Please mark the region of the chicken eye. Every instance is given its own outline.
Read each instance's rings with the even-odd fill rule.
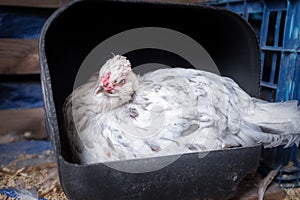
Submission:
[[[118,84],[123,85],[124,85],[126,81],[124,80],[126,79],[122,79],[121,82],[120,80]]]

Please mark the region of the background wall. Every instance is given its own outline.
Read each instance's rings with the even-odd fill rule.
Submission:
[[[42,92],[40,82],[39,71],[40,73],[38,50],[38,40],[40,32],[47,18],[59,7],[69,1],[65,0],[0,0],[0,143],[7,143],[15,141],[21,141],[27,139],[43,139],[47,138],[44,123],[44,115],[42,97]]]

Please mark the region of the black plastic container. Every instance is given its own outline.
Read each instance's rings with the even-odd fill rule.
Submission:
[[[81,64],[90,51],[103,40],[119,32],[138,27],[162,27],[179,31],[191,37],[203,46],[217,65],[222,75],[229,76],[239,83],[241,87],[254,97],[258,95],[260,67],[260,52],[256,37],[250,26],[240,16],[228,11],[199,5],[138,2],[110,1],[75,1],[60,9],[52,15],[43,28],[40,40],[41,76],[43,89],[47,131],[53,142],[56,153],[61,184],[68,198],[73,199],[193,199],[201,198],[214,199],[228,199],[232,197],[240,181],[250,172],[255,171],[258,165],[261,150],[260,146],[213,151],[203,158],[199,159],[199,153],[184,154],[177,160],[167,167],[156,171],[144,173],[128,173],[115,170],[103,164],[81,165],[72,162],[62,123],[62,107],[65,99],[72,91],[76,75]],[[127,165],[132,163],[153,164],[173,156],[116,162],[116,165]],[[143,53],[128,53],[129,59],[139,64],[151,62],[153,56],[147,57],[147,51]],[[172,57],[163,56],[157,61],[167,65],[173,62]]]

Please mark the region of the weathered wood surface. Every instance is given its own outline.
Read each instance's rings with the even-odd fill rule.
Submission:
[[[39,63],[38,48],[38,39],[16,39],[0,38],[0,73],[5,74],[38,74],[40,71]]]
[[[0,6],[15,6],[32,7],[50,8],[56,8],[60,7],[66,3],[70,1],[71,0],[0,0]]]
[[[48,137],[45,130],[44,115],[44,108],[32,108],[30,109],[16,109],[0,110],[0,144],[8,143],[30,139],[44,139]]]

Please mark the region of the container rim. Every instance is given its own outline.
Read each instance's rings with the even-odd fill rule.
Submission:
[[[53,97],[53,92],[51,82],[51,78],[47,58],[45,50],[45,39],[47,36],[47,32],[50,27],[55,20],[66,10],[78,3],[87,2],[98,2],[95,0],[75,0],[67,3],[63,6],[56,10],[48,19],[45,23],[41,31],[39,39],[39,45],[40,65],[41,71],[40,75],[43,94],[44,108],[45,112],[46,128],[47,132],[50,137],[57,159],[63,161],[65,164],[78,166],[89,166],[100,165],[103,163],[85,164],[80,164],[67,161],[62,155],[60,138],[59,135],[59,130],[56,111],[55,105]],[[104,0],[100,2],[115,2],[138,3],[142,4],[171,6],[176,7],[197,8],[201,7],[205,9],[222,11],[235,16],[238,16],[239,20],[249,27],[251,30],[252,37],[256,39],[257,48],[258,52],[260,48],[259,46],[258,39],[253,29],[246,20],[236,13],[232,11],[222,8],[218,8],[198,3],[191,3],[169,2],[154,1],[136,0]],[[257,148],[262,145],[258,144],[250,147],[237,147],[219,150],[213,150],[209,152],[214,152],[235,150],[249,148]],[[160,158],[168,156],[179,156],[176,154],[174,155],[169,155],[157,157],[150,157],[153,158]],[[256,63],[260,66],[261,59],[259,55],[257,62]],[[182,155],[198,153],[203,153],[201,152],[182,153]],[[110,161],[113,162],[125,162],[131,160],[125,160],[123,161]],[[260,70],[258,76],[260,77],[261,72]],[[147,158],[141,158],[144,159],[149,159]],[[140,160],[138,159],[132,159],[135,160]]]

